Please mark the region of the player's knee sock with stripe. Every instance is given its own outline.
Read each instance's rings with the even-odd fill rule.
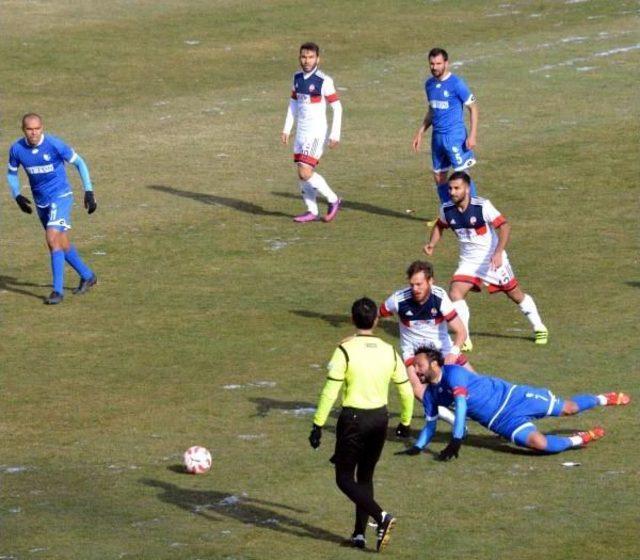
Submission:
[[[299,185],[302,196],[308,211],[318,216],[318,206],[316,200],[316,189],[307,181],[299,181]]]
[[[469,308],[465,300],[463,299],[452,302],[453,306],[464,325],[467,332],[467,340],[471,339],[470,338],[470,333],[469,329],[470,313]]]
[[[583,443],[581,436],[575,436],[567,437],[551,435],[545,435],[547,443],[547,446],[544,452],[551,453],[558,453],[574,447],[581,446]]]
[[[66,261],[80,276],[84,280],[90,280],[93,276],[93,272],[84,262],[80,256],[75,246],[71,245],[68,251],[64,252],[64,257]]]
[[[65,258],[63,250],[55,250],[51,252],[51,261],[52,275],[53,291],[63,294],[64,280],[64,272]]]
[[[334,203],[338,201],[338,197],[334,191],[330,187],[326,181],[321,175],[316,172],[314,172],[307,182],[321,194],[322,196],[326,198],[329,203]]]
[[[541,331],[546,329],[542,321],[533,298],[529,295],[525,293],[524,299],[518,305],[523,314],[525,315],[533,327],[534,331]]]
[[[573,401],[578,407],[578,412],[582,412],[590,409],[600,405],[606,404],[606,397],[603,395],[598,396],[596,395],[574,395],[569,400]],[[600,398],[601,396],[604,400],[603,404]]]

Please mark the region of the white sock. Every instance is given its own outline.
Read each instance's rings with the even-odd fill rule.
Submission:
[[[455,416],[452,411],[445,407],[439,406],[438,409],[438,415],[439,419],[451,425],[455,424],[454,423]]]
[[[466,302],[463,298],[463,300],[453,301],[453,306],[464,325],[467,332],[467,340],[470,340],[469,322],[470,318],[470,311]]]
[[[527,318],[533,327],[534,331],[539,331],[546,330],[546,328],[542,322],[541,318],[539,314],[535,303],[532,297],[527,294],[525,294],[524,298],[520,304],[517,304],[522,312]]]
[[[570,436],[569,438],[573,447],[575,447],[583,445],[583,441],[581,437],[582,436],[575,435],[577,436]]]
[[[312,213],[317,216],[319,212],[318,207],[316,200],[316,189],[307,181],[299,181],[299,185],[302,196],[308,211]]]
[[[330,187],[326,181],[321,175],[316,172],[315,171],[307,182],[314,188],[324,197],[326,198],[329,203],[335,203],[338,199],[338,197],[334,191]]]

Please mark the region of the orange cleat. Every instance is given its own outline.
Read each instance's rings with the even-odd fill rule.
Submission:
[[[606,406],[626,405],[630,403],[631,399],[629,395],[621,392],[620,393],[614,392],[610,392],[604,394],[607,400]]]
[[[575,435],[581,437],[583,445],[585,445],[592,441],[598,440],[605,436],[605,429],[599,426],[597,426],[588,431],[579,432]]]

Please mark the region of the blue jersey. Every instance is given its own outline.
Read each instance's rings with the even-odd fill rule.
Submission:
[[[31,188],[36,205],[47,206],[58,197],[71,194],[71,188],[65,169],[65,162],[73,162],[77,157],[74,150],[57,137],[50,135],[43,135],[40,143],[36,146],[31,146],[24,137],[16,142],[10,147],[8,169],[10,173],[17,173],[18,168],[21,164],[28,177]]]
[[[451,73],[447,78],[441,81],[433,77],[428,79],[425,83],[425,88],[428,104],[431,110],[433,130],[434,134],[459,134],[466,137],[466,131],[464,121],[464,106],[475,101],[475,98],[463,79]]]
[[[480,375],[458,365],[443,365],[442,370],[442,378],[438,384],[428,384],[423,397],[423,404],[427,421],[432,421],[436,419],[438,414],[437,410],[438,406],[448,407],[453,404],[455,397],[462,396],[467,400],[467,416],[484,426],[489,427],[493,418],[500,412],[510,393],[515,386],[499,378]]]

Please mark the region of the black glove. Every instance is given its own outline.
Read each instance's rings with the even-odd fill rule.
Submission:
[[[410,436],[410,425],[405,425],[401,423],[399,423],[395,431],[395,435],[402,438],[405,438]]]
[[[85,191],[84,196],[84,207],[88,210],[88,214],[92,214],[97,209],[97,205],[93,191]]]
[[[310,444],[313,449],[317,449],[320,445],[322,434],[322,428],[314,423],[308,439]]]
[[[18,205],[23,212],[29,214],[33,213],[33,209],[31,206],[31,201],[23,195],[18,194],[15,200]]]
[[[459,450],[462,443],[462,439],[453,437],[447,447],[441,451],[438,457],[440,461],[448,461],[455,457],[458,458],[459,454]]]

